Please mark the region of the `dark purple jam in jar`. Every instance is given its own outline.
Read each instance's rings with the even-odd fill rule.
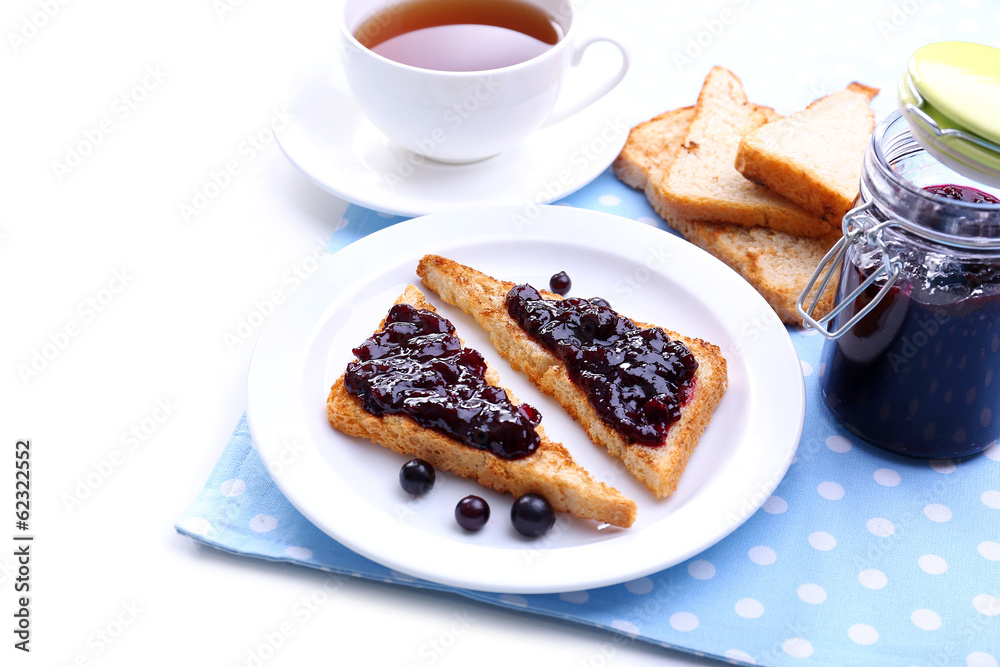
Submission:
[[[907,122],[896,112],[878,125],[865,156],[858,207],[845,217],[845,236],[839,247],[844,249],[837,303],[846,307],[823,333],[827,338],[820,369],[822,394],[829,408],[848,430],[882,449],[919,458],[955,458],[978,453],[1000,440],[1000,199],[935,160],[910,134]],[[850,295],[870,278],[874,279],[855,299]],[[851,327],[846,326],[856,316],[861,316]]]
[[[1000,366],[1000,267],[959,262],[927,267],[912,255],[901,257],[905,279],[897,281],[873,310],[824,351],[823,394],[828,405],[853,433],[895,452],[927,458],[947,458],[963,456],[985,448],[1000,436],[1000,377],[993,377]],[[850,294],[876,268],[856,254],[842,274],[841,295]],[[842,316],[849,318],[870,303],[886,282],[884,278],[869,286]]]
[[[566,365],[571,379],[583,390],[592,406],[601,418],[631,443],[654,446],[662,445],[671,425],[679,419],[681,409],[693,391],[698,362],[682,342],[670,339],[661,328],[640,328],[613,310],[600,298],[543,299],[536,289],[528,285],[518,285],[511,289],[506,298],[507,312],[527,333]]]
[[[377,416],[388,414],[406,414],[423,427],[435,430],[470,446],[489,451],[503,459],[516,459],[528,456],[538,448],[540,442],[536,427],[542,418],[534,408],[526,404],[514,406],[503,389],[487,383],[484,377],[486,362],[476,350],[462,347],[451,322],[430,311],[418,309],[406,304],[395,304],[390,311],[384,327],[353,350],[357,359],[348,365],[344,380],[347,391],[360,399],[365,410]]]
[[[974,187],[950,184],[940,185],[924,186],[924,190],[938,196],[945,197],[951,199],[973,203],[981,203],[1000,204],[1000,199]]]

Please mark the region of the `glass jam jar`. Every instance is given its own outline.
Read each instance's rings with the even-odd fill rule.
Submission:
[[[865,155],[859,196],[843,223],[844,236],[826,257],[803,294],[807,294],[825,269],[822,286],[831,280],[839,265],[840,281],[835,311],[821,320],[805,319],[829,339],[824,346],[821,384],[824,401],[849,431],[885,450],[922,458],[952,458],[978,453],[1000,439],[1000,189],[955,172],[935,158],[912,136],[909,122],[898,110],[878,124]]]

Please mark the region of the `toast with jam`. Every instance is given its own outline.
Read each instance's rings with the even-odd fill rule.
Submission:
[[[540,416],[531,406],[519,402],[501,383],[496,372],[477,351],[465,347],[449,321],[439,315],[418,289],[408,285],[373,335],[353,350],[356,358],[332,386],[326,403],[329,423],[343,433],[368,440],[402,454],[421,458],[435,467],[475,481],[488,488],[517,497],[531,493],[543,495],[555,510],[622,527],[630,527],[636,518],[636,504],[615,489],[596,480],[574,461],[564,446],[549,439],[539,424]]]
[[[420,260],[417,271],[425,286],[472,316],[487,332],[495,348],[515,369],[524,373],[541,391],[554,397],[584,429],[592,440],[618,458],[659,499],[673,493],[702,433],[727,388],[726,361],[716,345],[622,317],[601,299],[563,298],[553,293],[496,279],[444,257],[429,255]]]

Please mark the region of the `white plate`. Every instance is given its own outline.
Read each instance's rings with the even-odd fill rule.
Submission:
[[[621,151],[631,126],[617,110],[620,106],[621,86],[593,105],[566,120],[536,132],[514,148],[502,154],[475,163],[460,165],[430,161],[393,144],[366,119],[334,69],[319,67],[304,75],[288,106],[292,121],[275,133],[280,147],[292,164],[319,186],[350,202],[376,210],[403,216],[414,216],[473,206],[551,202],[574,192],[603,172]]]
[[[761,297],[735,273],[709,255],[673,235],[617,216],[587,210],[549,207],[495,207],[449,212],[403,222],[357,241],[332,257],[279,308],[261,335],[253,355],[248,382],[248,418],[256,448],[286,498],[315,525],[356,552],[399,572],[439,583],[483,591],[529,593],[572,591],[619,583],[672,566],[706,549],[742,524],[774,490],[794,456],[804,417],[804,387],[800,364],[784,327]],[[325,401],[330,387],[353,357],[351,350],[369,336],[407,283],[419,281],[414,272],[419,258],[428,253],[442,254],[504,279],[544,285],[553,273],[565,269],[573,280],[572,295],[604,297],[624,314],[719,344],[728,361],[729,387],[690,462],[674,497],[657,501],[553,402],[496,355],[485,334],[471,319],[424,289],[469,345],[483,353],[518,397],[538,407],[551,439],[564,443],[578,463],[638,502],[638,520],[632,528],[599,527],[597,523],[561,515],[552,531],[536,541],[519,536],[508,521],[512,499],[442,472],[432,492],[414,501],[398,486],[398,470],[407,457],[334,431],[326,421]],[[453,520],[455,503],[469,493],[484,497],[492,507],[492,519],[480,533],[465,533]]]

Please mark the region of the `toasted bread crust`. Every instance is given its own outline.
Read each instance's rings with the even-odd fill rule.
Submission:
[[[742,135],[781,117],[772,109],[750,103],[738,78],[725,68],[715,67],[708,74],[679,151],[657,184],[659,204],[669,217],[688,220],[709,220],[738,225],[761,226],[799,236],[818,238],[826,235],[832,230],[830,224],[770,190],[748,180],[736,170],[734,163]]]
[[[657,185],[679,149],[693,114],[691,106],[666,112],[640,125],[630,135],[622,152],[614,165],[615,174],[627,184],[643,190],[654,209],[674,229],[691,242],[712,254],[736,271],[757,290],[785,323],[798,325],[803,321],[795,309],[796,300],[825,253],[840,238],[840,232],[832,230],[826,237],[818,239],[804,238],[765,228],[686,219],[675,216],[666,204]],[[815,317],[821,317],[833,308],[836,289],[832,283],[825,291],[815,312]]]
[[[609,452],[622,460],[628,470],[641,481],[659,498],[668,496],[676,490],[681,475],[699,439],[727,387],[726,362],[717,346],[666,330],[667,335],[684,343],[699,362],[693,394],[681,410],[681,419],[672,426],[664,443],[655,447],[630,443],[600,418],[587,399],[585,393],[570,380],[567,368],[557,357],[527,335],[507,313],[503,300],[515,283],[498,280],[446,258],[430,255],[420,261],[417,272],[425,284],[447,302],[457,306],[470,315],[486,330],[498,352],[516,369],[524,373],[539,389],[555,398],[583,427],[594,442],[607,448]],[[562,298],[549,292],[542,292],[546,298]],[[636,322],[637,326],[647,328],[652,325]]]
[[[751,181],[765,186],[839,227],[843,216],[850,210],[858,193],[864,152],[875,125],[874,114],[868,105],[879,90],[855,82],[843,90],[814,101],[807,108],[788,117],[763,126],[747,134],[741,139],[735,162],[736,169]]]
[[[346,391],[343,374],[332,386],[327,402],[327,417],[333,427],[349,435],[364,438],[402,454],[423,458],[434,467],[475,481],[488,488],[517,497],[529,493],[543,495],[557,511],[568,512],[577,516],[623,527],[630,527],[636,519],[636,504],[617,490],[593,479],[588,472],[575,463],[567,450],[560,444],[549,440],[541,426],[536,428],[542,442],[531,456],[515,460],[504,460],[489,452],[465,445],[443,434],[421,427],[412,419],[403,415],[376,416],[364,410],[359,399]],[[421,309],[436,311],[418,289],[408,285],[406,291],[395,303],[407,303]],[[496,370],[488,366],[485,379],[491,384],[501,386]],[[510,399],[515,405],[520,402],[505,388]]]
[[[724,224],[675,220],[667,222],[688,240],[715,256],[736,271],[754,287],[775,311],[781,321],[788,324],[801,325],[803,320],[796,310],[797,299],[827,251],[840,237],[839,232],[822,239],[801,238],[764,228],[750,228]],[[835,280],[824,292],[813,314],[816,319],[826,314],[834,307],[836,291]],[[810,304],[816,292],[815,286],[806,303]]]
[[[648,172],[654,169],[662,171],[669,167],[675,156],[694,112],[694,106],[689,106],[665,112],[649,120],[638,124],[630,130],[626,143],[621,152],[612,165],[613,170],[619,179],[631,187],[642,190],[646,188],[650,178]],[[681,136],[677,138],[674,128],[680,128]],[[655,180],[662,178],[662,173]]]

